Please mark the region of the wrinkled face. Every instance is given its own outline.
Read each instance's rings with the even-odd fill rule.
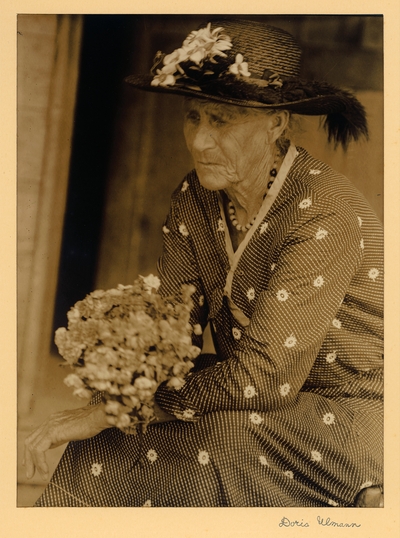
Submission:
[[[270,133],[269,127],[273,118],[263,111],[193,99],[186,99],[185,104],[184,133],[187,146],[192,156],[200,182],[205,188],[212,190],[219,190],[236,187],[240,184],[251,186],[251,178],[257,178],[265,169],[271,158]]]

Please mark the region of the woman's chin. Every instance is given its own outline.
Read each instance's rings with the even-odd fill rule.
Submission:
[[[208,170],[205,170],[206,166],[196,166],[196,170],[200,183],[205,189],[214,191],[221,190],[225,189],[228,185],[228,183],[225,178],[219,176],[215,174]]]

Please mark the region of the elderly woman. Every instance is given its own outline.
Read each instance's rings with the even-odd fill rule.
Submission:
[[[196,286],[192,322],[204,328],[210,323],[216,355],[201,355],[180,391],[160,386],[156,392],[157,420],[142,437],[126,435],[107,423],[102,404],[56,414],[26,440],[26,464],[29,477],[38,469],[46,477],[45,450],[67,441],[72,441],[37,506],[342,506],[379,505],[383,471],[382,426],[383,307],[382,302],[382,227],[365,199],[346,179],[289,141],[291,114],[324,115],[329,139],[344,145],[367,132],[364,110],[355,97],[328,84],[299,80],[300,50],[289,34],[259,23],[238,20],[205,27],[190,34],[178,50],[166,56],[159,54],[151,75],[128,77],[128,83],[145,90],[177,93],[184,96],[184,135],[196,166],[173,193],[170,210],[164,228],[164,251],[159,263],[162,295],[174,294],[184,282]],[[360,492],[379,493],[375,500],[360,500]],[[201,336],[194,336],[195,343],[201,347]]]

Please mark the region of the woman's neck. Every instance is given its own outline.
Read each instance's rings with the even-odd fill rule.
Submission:
[[[269,187],[270,182],[274,180],[279,169],[283,159],[280,157],[274,159],[262,172],[257,174],[254,178],[246,178],[245,181],[235,184],[228,188],[224,189],[225,196],[233,205],[235,212],[235,216],[240,225],[246,225],[256,216],[260,209]],[[271,169],[274,169],[274,175],[271,175]]]

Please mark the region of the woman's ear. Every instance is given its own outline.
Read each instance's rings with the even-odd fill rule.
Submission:
[[[280,111],[275,111],[270,117],[269,134],[269,138],[268,143],[271,144],[275,142],[280,137],[287,127],[289,122],[290,117],[290,113],[285,110]]]

